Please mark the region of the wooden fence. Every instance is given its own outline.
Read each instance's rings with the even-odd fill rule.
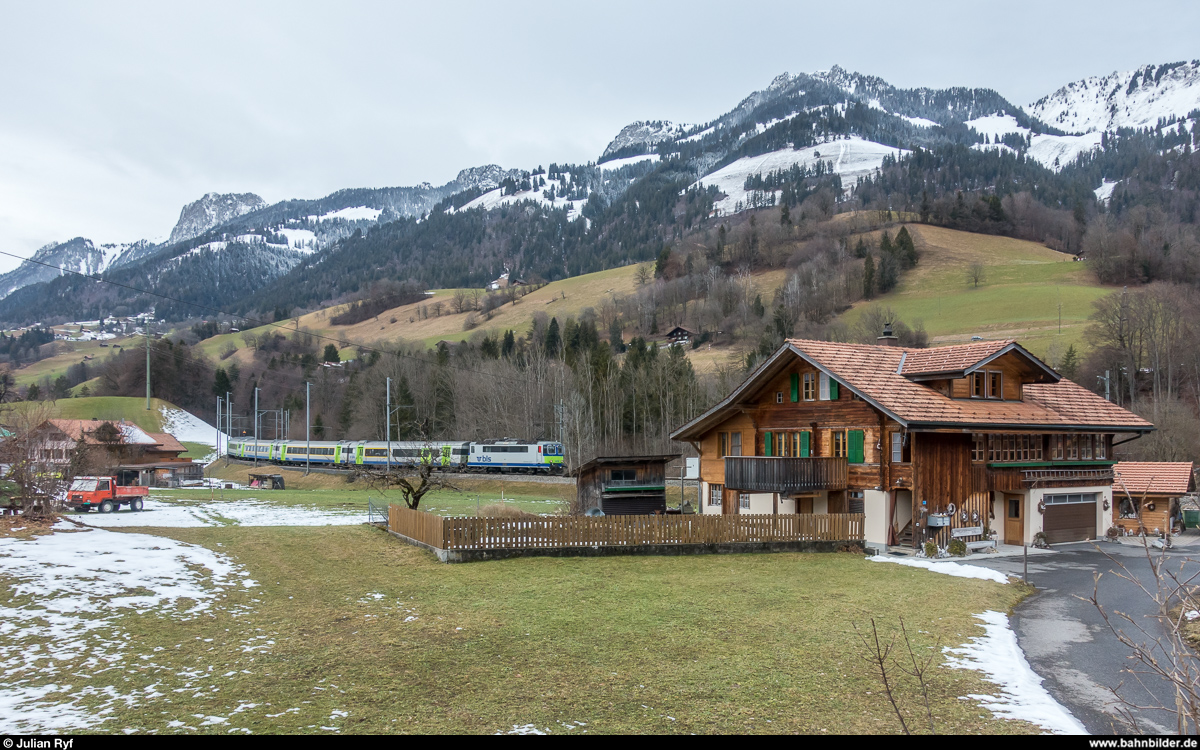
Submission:
[[[864,516],[859,514],[731,515],[654,515],[583,517],[543,517],[523,519],[469,517],[447,518],[393,504],[389,510],[389,530],[441,550],[474,550],[705,544],[819,541],[862,541],[864,537]]]

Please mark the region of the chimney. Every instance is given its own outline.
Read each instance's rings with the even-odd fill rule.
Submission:
[[[891,322],[886,322],[883,330],[883,334],[877,338],[878,345],[885,346],[899,346],[899,339],[893,334]]]

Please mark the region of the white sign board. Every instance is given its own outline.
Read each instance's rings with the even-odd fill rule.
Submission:
[[[700,463],[700,459],[697,457],[690,457],[685,459],[685,479],[699,479]]]
[[[976,526],[972,527],[964,527],[952,529],[951,534],[952,537],[962,537],[979,535],[983,535],[983,528],[980,526]]]

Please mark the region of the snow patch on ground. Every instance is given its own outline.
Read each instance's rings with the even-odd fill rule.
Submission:
[[[951,562],[932,561],[924,558],[902,557],[876,555],[866,559],[873,562],[885,562],[926,569],[952,576],[994,581],[1006,585],[1009,581],[1007,576],[997,571],[982,567]]]
[[[1017,133],[1024,136],[1030,133],[1028,129],[1019,125],[1015,117],[1011,115],[992,114],[963,123],[982,135],[986,135],[994,141],[1010,133]]]
[[[189,619],[210,609],[225,589],[254,583],[226,557],[203,548],[161,537],[93,530],[41,535],[32,540],[0,537],[0,564],[12,590],[0,612],[0,733],[9,734],[77,730],[100,726],[113,705],[133,705],[157,695],[153,685],[127,693],[115,687],[73,686],[71,682],[110,670],[125,671],[133,661],[128,635],[120,631],[118,619],[123,611],[151,612],[176,619]],[[145,660],[138,660],[138,669],[147,667]]]
[[[1087,734],[1085,727],[1064,707],[1053,698],[1042,685],[1043,680],[1032,670],[1019,646],[1005,614],[992,610],[974,616],[984,623],[985,634],[960,647],[944,649],[949,667],[982,671],[986,680],[1001,686],[1000,695],[969,695],[970,699],[975,700],[999,718],[1022,720],[1059,734]]]
[[[693,185],[715,185],[726,197],[716,202],[715,207],[722,214],[734,213],[739,202],[745,207],[749,194],[744,188],[746,177],[759,173],[765,174],[774,170],[789,169],[793,164],[808,167],[819,161],[826,161],[835,173],[841,175],[843,187],[849,192],[860,179],[880,168],[886,155],[901,156],[910,152],[854,137],[794,150],[786,149],[752,157],[744,157],[704,177]]]
[[[545,187],[504,195],[504,188],[497,188],[481,195],[463,206],[460,210],[464,211],[479,208],[490,210],[505,205],[527,201],[533,201],[555,209],[566,209],[569,220],[576,220],[582,216],[581,210],[586,201],[582,200],[570,201],[558,194],[564,188],[563,180],[547,178]],[[606,171],[610,169],[609,164],[630,161],[622,158],[600,166]],[[554,188],[556,198],[552,200],[546,197],[546,192]],[[633,163],[648,160],[649,156],[634,157]]]
[[[143,511],[121,511],[104,514],[95,512],[70,514],[70,517],[93,526],[108,528],[137,527],[182,528],[216,526],[313,526],[354,525],[364,522],[363,512],[334,511],[302,506],[282,505],[252,498],[225,501],[216,500],[194,504],[174,503],[153,499],[146,499]]]
[[[597,165],[601,170],[605,172],[618,170],[623,167],[648,161],[653,162],[659,161],[660,157],[656,152],[652,154],[648,154],[617,159],[610,160]],[[546,182],[549,186],[550,179]]]
[[[1102,134],[1098,132],[1077,136],[1058,136],[1042,134],[1033,136],[1031,147],[1027,150],[1027,155],[1056,172],[1069,165],[1080,155],[1100,148]]]
[[[190,413],[182,409],[171,407],[161,407],[160,412],[160,420],[163,431],[169,433],[181,442],[189,442],[209,446],[213,452],[202,460],[206,463],[215,459],[218,450],[228,444],[229,438],[223,432],[219,433],[216,428]]]
[[[287,237],[288,243],[292,248],[306,253],[314,252],[317,248],[317,241],[316,234],[310,230],[294,228],[283,227],[274,231]]]
[[[330,220],[343,220],[351,222],[356,221],[377,221],[382,213],[382,209],[377,209],[360,206],[361,207],[350,207],[324,214],[318,217],[310,217],[310,219],[319,222]]]
[[[1118,182],[1104,179],[1101,186],[1095,189],[1094,191],[1097,201],[1104,203],[1108,202]]]
[[[931,120],[919,117],[911,117],[902,115],[898,115],[900,118],[905,120],[911,124],[921,127],[930,128],[939,126],[939,124]]]

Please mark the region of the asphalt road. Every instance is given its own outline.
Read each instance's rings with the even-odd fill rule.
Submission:
[[[1091,600],[1097,573],[1101,574],[1097,601],[1109,613],[1111,622],[1143,644],[1164,634],[1162,624],[1154,618],[1158,611],[1156,603],[1133,583],[1118,578],[1119,562],[1154,591],[1150,564],[1142,548],[1106,543],[1079,543],[1057,546],[1057,554],[1029,557],[1029,581],[1040,590],[1018,607],[1010,620],[1033,671],[1044,678],[1047,690],[1079,719],[1091,733],[1102,734],[1133,732],[1121,715],[1127,707],[1113,695],[1114,688],[1125,701],[1141,706],[1175,705],[1172,684],[1130,659],[1131,649],[1121,644]],[[1141,733],[1174,733],[1176,724],[1173,713],[1145,708],[1131,709]],[[1185,575],[1200,574],[1200,548],[1186,552],[1168,552],[1168,565]],[[992,558],[981,555],[970,558],[970,563],[1021,576],[1022,558]],[[1118,611],[1126,614],[1147,633],[1139,633],[1136,626],[1113,615]]]

